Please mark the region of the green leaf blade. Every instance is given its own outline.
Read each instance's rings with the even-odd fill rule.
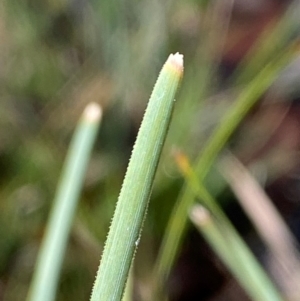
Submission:
[[[83,185],[85,173],[98,130],[102,114],[101,108],[96,103],[91,103],[86,108],[76,128],[70,145],[56,193],[53,206],[38,256],[37,263],[27,298],[27,301],[53,301],[55,298],[59,279],[59,275],[61,268],[73,220],[79,199],[80,193]]]
[[[153,183],[155,173],[170,122],[174,104],[174,98],[182,76],[183,70],[183,57],[178,53],[174,55],[170,55],[161,72],[156,83],[149,101],[136,141],[127,170],[117,204],[95,283],[90,301],[121,300],[123,292],[134,253],[138,244],[142,226],[144,220]]]

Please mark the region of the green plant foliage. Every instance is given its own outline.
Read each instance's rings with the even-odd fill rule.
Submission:
[[[55,300],[56,293],[59,277],[71,227],[84,180],[84,176],[91,153],[93,145],[95,141],[98,128],[101,117],[101,109],[97,104],[93,103],[87,106],[75,131],[69,150],[59,183],[53,206],[38,258],[38,260],[29,294],[27,298],[28,301],[36,301],[40,300],[51,301]]]
[[[101,104],[103,116],[99,140],[89,158],[89,164],[77,209],[74,227],[63,236],[69,237],[64,259],[54,258],[56,274],[51,290],[57,301],[85,301],[89,299],[99,263],[99,255],[105,242],[126,168],[151,90],[164,58],[175,50],[185,55],[185,73],[180,90],[176,98],[176,107],[156,172],[151,201],[143,227],[143,235],[136,254],[127,299],[162,301],[164,297],[179,299],[192,277],[181,277],[183,272],[180,260],[192,261],[184,251],[190,237],[188,212],[194,203],[194,194],[184,182],[170,153],[174,147],[182,149],[190,156],[200,182],[225,210],[230,210],[234,203],[226,182],[215,169],[222,151],[226,147],[245,164],[249,162],[263,171],[268,186],[284,174],[292,184],[281,191],[282,195],[296,199],[283,201],[282,205],[292,214],[298,198],[294,189],[298,170],[290,170],[299,165],[298,115],[297,102],[300,94],[298,64],[290,59],[299,49],[299,1],[264,0],[260,1],[206,0],[175,1],[101,0],[84,1],[80,0],[2,0],[0,4],[0,224],[0,299],[6,301],[23,301],[28,294],[33,271],[36,265],[36,255],[44,235],[55,189],[74,128],[81,111],[88,103],[95,102]],[[243,231],[243,240],[248,241],[251,229],[249,223],[242,215],[236,215],[237,231]],[[224,279],[224,286],[215,288],[214,296],[227,299],[223,289],[232,276],[219,273]],[[135,249],[137,229],[123,247],[130,244],[130,254]],[[153,298],[159,288],[167,292],[168,296]],[[173,278],[183,278],[181,285],[174,287]],[[263,245],[253,231],[254,242]],[[156,163],[149,161],[149,167],[154,168]],[[144,143],[148,143],[149,135],[145,135]],[[202,282],[204,276],[200,273],[198,281]],[[142,181],[136,181],[136,186],[142,186]],[[284,294],[286,285],[280,285]]]
[[[91,301],[107,300],[121,300],[134,253],[139,243],[142,226],[145,216],[159,159],[171,119],[175,99],[175,95],[183,73],[183,56],[178,53],[174,55],[171,54],[163,67],[155,85],[151,96],[136,140],[119,197],[99,268],[91,297]]]

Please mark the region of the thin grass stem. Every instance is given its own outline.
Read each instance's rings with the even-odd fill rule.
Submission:
[[[86,108],[76,129],[70,145],[56,193],[53,206],[50,215],[49,220],[38,256],[37,262],[28,296],[26,301],[53,301],[55,298],[59,279],[59,275],[61,268],[72,224],[83,183],[86,170],[99,126],[102,113],[101,109],[96,103],[91,103]]]
[[[177,153],[175,159],[187,183],[196,197],[200,199],[201,203],[208,209],[211,214],[211,218],[209,218],[208,210],[206,216],[207,216],[204,229],[200,227],[203,232],[204,236],[231,271],[251,298],[256,301],[283,301],[282,297],[273,284],[252,253],[235,229],[216,201],[199,181],[195,172],[191,166],[187,157],[181,153]],[[191,220],[196,221],[194,213]],[[202,210],[201,219],[205,213]],[[204,223],[201,220],[199,224]]]
[[[273,257],[273,261],[272,265],[280,271],[279,276],[281,285],[287,296],[298,296],[297,301],[300,295],[299,283],[300,279],[300,271],[299,254],[295,238],[272,202],[259,184],[238,159],[228,153],[222,161],[221,168],[224,178],[227,182],[236,196],[239,203],[244,210],[256,229],[258,234],[267,246],[270,252],[269,256]]]

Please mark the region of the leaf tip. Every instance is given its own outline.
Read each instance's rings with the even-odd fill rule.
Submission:
[[[102,109],[100,105],[94,102],[93,102],[89,104],[88,104],[85,109],[84,112],[84,118],[88,121],[94,123],[92,122],[97,122],[102,116]]]
[[[192,222],[197,225],[202,226],[206,225],[211,219],[210,213],[209,212],[206,208],[201,205],[194,205],[189,215]]]
[[[183,73],[184,60],[184,56],[178,52],[174,54],[170,54],[166,62],[166,65],[168,65],[174,68],[177,72],[182,73]]]

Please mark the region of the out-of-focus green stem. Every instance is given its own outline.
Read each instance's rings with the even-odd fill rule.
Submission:
[[[283,301],[283,299],[267,275],[251,252],[235,229],[216,201],[199,181],[195,172],[191,166],[187,157],[181,153],[176,153],[176,159],[177,163],[187,183],[194,194],[210,212],[212,216],[203,208],[202,210],[196,209],[196,215],[192,213],[192,219],[199,227],[204,236],[215,251],[221,258],[244,288],[251,298],[256,301]]]
[[[295,38],[298,34],[300,23],[299,12],[300,14],[300,4],[298,0],[293,0],[286,11],[276,24],[271,24],[261,35],[257,40],[254,45],[242,60],[238,67],[236,69],[232,77],[234,81],[235,85],[245,84],[255,76],[257,72],[273,58],[286,52],[287,46],[291,45],[295,42]]]
[[[96,103],[91,103],[86,108],[79,122],[72,139],[63,169],[61,178],[58,184],[58,188],[55,196],[54,203],[39,254],[38,255],[37,264],[27,299],[27,301],[53,301],[55,298],[59,277],[61,267],[73,219],[82,187],[87,166],[95,140],[99,125],[102,113],[101,109]]]
[[[255,259],[246,245],[234,229],[223,224],[218,223],[218,220],[201,205],[194,205],[190,215],[191,220],[202,234],[208,243],[232,273],[251,298],[256,301],[279,301],[283,301],[283,299],[275,289]]]
[[[174,98],[183,73],[183,56],[177,53],[169,56],[158,78],[149,101],[135,144],[123,183],[106,243],[90,301],[117,301],[121,300],[129,270],[136,249],[139,243],[142,226],[147,208],[155,174],[164,142],[170,122],[175,99]]]

